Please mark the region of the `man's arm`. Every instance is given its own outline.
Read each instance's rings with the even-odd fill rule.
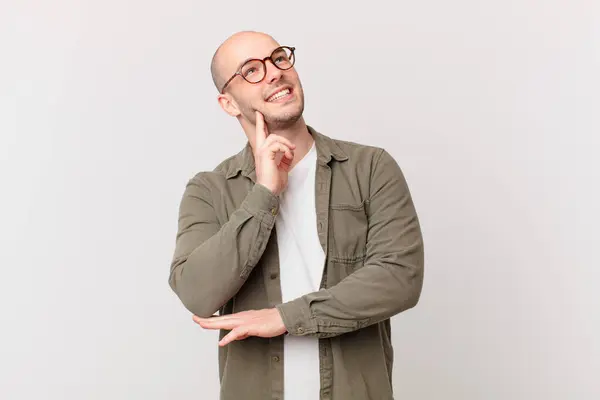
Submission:
[[[369,223],[365,265],[334,286],[302,296],[294,300],[277,306],[286,329],[292,335],[304,335],[320,337],[330,337],[356,330],[389,318],[416,305],[420,296],[423,282],[424,262],[424,246],[419,222],[409,190],[403,174],[397,163],[388,152],[382,150],[372,172],[370,194],[367,210]]]
[[[174,254],[170,270],[169,284],[187,309],[197,316],[208,317],[216,312],[237,293],[264,252],[275,221],[274,210],[278,210],[279,200],[271,191],[261,184],[256,183],[238,209],[230,215],[229,220],[220,227],[213,205],[209,187],[201,173],[187,183],[179,208],[178,229]]]
[[[211,189],[201,173],[188,182],[180,205],[178,230],[175,253],[171,265],[169,284],[189,311],[199,317],[210,317],[237,293],[264,252],[274,225],[279,204],[279,195],[287,183],[287,178],[293,159],[295,146],[290,140],[275,134],[268,134],[263,115],[256,110],[256,120],[253,153],[256,171],[256,183],[236,211],[231,214],[228,221],[220,226],[212,202]]]

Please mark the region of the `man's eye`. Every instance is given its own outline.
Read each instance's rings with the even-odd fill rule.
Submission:
[[[246,71],[245,69],[244,76],[248,77],[246,76],[248,76],[257,71],[256,70],[256,69],[252,67],[253,68],[248,68]]]

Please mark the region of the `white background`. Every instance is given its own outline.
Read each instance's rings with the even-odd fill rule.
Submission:
[[[0,399],[103,400],[218,399],[217,333],[200,331],[167,283],[176,230],[177,209],[186,181],[198,171],[208,170],[243,147],[246,139],[238,124],[219,109],[208,69],[214,49],[232,32],[252,28],[270,33],[282,44],[297,46],[297,67],[306,92],[305,121],[328,136],[386,147],[406,173],[422,224],[426,247],[426,275],[421,300],[417,307],[393,319],[395,352],[394,384],[397,399],[433,400],[444,399],[600,399],[599,183],[600,4],[595,1],[505,1],[333,2],[163,1],[6,1],[0,4],[0,322]]]

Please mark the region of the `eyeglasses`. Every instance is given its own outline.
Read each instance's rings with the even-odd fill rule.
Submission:
[[[270,60],[274,66],[281,70],[287,70],[293,67],[295,60],[295,54],[294,56],[295,47],[284,46],[280,46],[273,51],[271,55],[262,59],[252,59],[246,60],[234,75],[226,82],[221,90],[221,94],[223,94],[226,87],[235,77],[239,75],[246,81],[252,84],[260,83],[266,77],[266,60]]]

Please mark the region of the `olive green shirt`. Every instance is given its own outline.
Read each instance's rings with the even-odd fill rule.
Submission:
[[[289,335],[304,335],[318,338],[320,351],[320,400],[393,400],[392,381],[393,350],[391,342],[390,317],[416,306],[422,289],[424,264],[423,241],[419,221],[406,181],[396,161],[384,149],[330,138],[308,127],[318,149],[315,188],[316,221],[305,221],[317,224],[319,240],[326,256],[320,290],[282,304],[279,276],[280,269],[275,229],[279,200],[268,188],[256,182],[254,158],[249,142],[238,154],[223,161],[212,171],[200,172],[187,182],[180,205],[175,248],[170,270],[169,284],[188,310],[201,317],[208,317],[218,312],[222,315],[253,309],[278,308]],[[219,348],[220,400],[283,400],[283,335],[271,338],[250,337]],[[220,331],[221,339],[228,331]]]

